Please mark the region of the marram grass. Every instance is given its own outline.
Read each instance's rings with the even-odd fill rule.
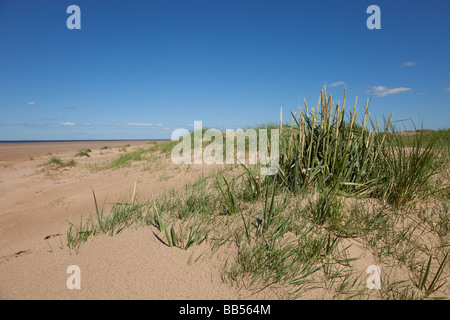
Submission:
[[[292,114],[290,125],[284,125],[280,116],[280,169],[275,176],[261,176],[258,166],[242,166],[238,174],[225,175],[223,171],[214,176],[201,179],[195,183],[146,202],[115,203],[108,217],[98,206],[94,195],[96,215],[77,225],[71,225],[67,233],[68,248],[78,250],[81,243],[98,234],[114,235],[133,224],[151,229],[161,241],[172,249],[195,250],[195,246],[206,243],[211,246],[212,253],[227,249],[230,255],[224,262],[222,280],[235,286],[257,291],[272,288],[283,291],[283,298],[299,298],[311,289],[325,289],[336,299],[363,299],[375,297],[379,299],[423,299],[448,298],[448,258],[450,226],[448,215],[448,198],[436,191],[448,189],[448,146],[444,134],[419,134],[414,137],[404,137],[398,134],[392,124],[392,114],[383,126],[371,119],[368,101],[363,115],[358,117],[357,98],[349,111],[346,106],[346,92],[343,102],[335,104],[324,88],[320,95],[317,108],[312,108],[307,105]],[[366,273],[358,273],[352,264],[357,258],[349,256],[344,240],[355,239],[371,252],[379,263],[402,267],[406,276],[399,280],[389,279],[389,273],[383,269],[382,290],[374,294],[368,291],[365,283]],[[170,150],[174,142],[166,145],[122,155],[112,168],[140,159],[147,152]],[[438,203],[430,209],[427,203],[430,199]],[[443,175],[442,184],[435,183]],[[420,210],[415,210],[414,205],[420,205]]]

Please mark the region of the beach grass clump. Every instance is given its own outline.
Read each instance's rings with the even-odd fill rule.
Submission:
[[[144,221],[144,218],[148,209],[148,203],[137,203],[135,200],[135,192],[130,202],[117,202],[113,203],[110,214],[106,215],[103,207],[99,207],[96,196],[93,190],[94,203],[95,205],[95,214],[90,216],[84,223],[82,217],[79,224],[71,223],[66,233],[67,245],[68,249],[74,249],[78,251],[81,244],[91,238],[99,234],[107,234],[111,236],[116,235],[126,228]]]
[[[181,249],[186,250],[195,245],[199,245],[206,240],[210,231],[206,226],[195,218],[191,220],[181,220],[172,224],[170,228],[166,223],[164,219],[164,215],[155,207],[155,210],[153,224],[159,231],[164,233],[167,246],[172,247],[178,247]],[[160,239],[160,241],[164,243],[164,241]]]
[[[156,143],[152,143],[150,148],[141,148],[137,150],[130,152],[126,152],[126,147],[130,146],[129,144],[122,147],[118,150],[125,153],[118,156],[118,157],[107,163],[99,166],[93,166],[94,170],[99,171],[97,170],[117,169],[127,167],[129,167],[133,162],[145,160],[145,155],[149,153],[158,152],[162,152],[169,155],[171,151],[177,142],[178,141],[166,141],[168,142]],[[150,161],[149,159],[146,160]]]
[[[156,145],[154,150],[158,150],[165,154],[170,154],[173,148],[178,142],[179,141],[169,141],[161,143],[160,143]]]
[[[438,141],[435,137],[425,139],[422,133],[415,134],[406,141],[400,136],[394,133],[387,136],[385,143],[380,146],[380,150],[381,156],[377,164],[379,175],[377,191],[380,195],[390,203],[396,206],[402,206],[414,199],[420,199],[428,195],[437,191],[432,180],[444,168],[446,159],[441,150],[435,147]]]
[[[55,164],[53,165],[58,165],[62,164],[62,160],[60,158],[56,157],[52,157],[52,158],[44,164],[49,165]]]
[[[144,154],[149,151],[145,149],[140,149],[133,152],[126,153],[121,155],[104,166],[104,169],[116,169],[126,167],[130,165],[133,161],[141,161],[143,157],[143,153]]]
[[[155,142],[150,142],[147,144],[149,144],[153,146],[149,149],[149,152],[157,152],[157,151],[161,152],[166,155],[170,155],[172,151],[172,149],[180,142],[176,141],[165,141],[157,143]]]
[[[293,114],[290,127],[280,126],[280,168],[277,174],[270,179],[281,187],[295,193],[310,188],[328,190],[329,198],[339,195],[356,196],[366,195],[384,200],[396,206],[401,206],[426,194],[433,192],[432,180],[441,170],[449,158],[436,147],[445,140],[445,134],[431,135],[427,133],[419,133],[406,138],[397,133],[391,122],[392,114],[384,125],[380,128],[379,121],[374,124],[369,113],[369,101],[368,99],[362,121],[358,123],[357,98],[350,113],[346,114],[346,92],[342,105],[333,103],[331,94],[327,97],[325,88],[321,93],[316,111],[305,103],[305,109]]]
[[[377,160],[380,155],[379,145],[384,143],[391,117],[383,131],[379,131],[379,122],[373,125],[368,110],[369,105],[367,101],[362,123],[358,123],[357,98],[350,113],[346,114],[346,96],[345,92],[342,105],[333,103],[331,94],[327,97],[325,89],[321,92],[317,109],[309,108],[305,100],[305,109],[292,114],[291,126],[287,128],[283,127],[280,142],[280,168],[274,182],[291,191],[296,192],[309,187],[330,188],[351,194],[369,193],[377,183],[377,176],[374,169]]]
[[[82,149],[84,150],[80,150],[75,156],[76,157],[81,157],[85,156],[86,157],[90,157],[89,153],[93,151],[90,149]]]
[[[76,166],[76,162],[74,159],[68,160],[70,161],[65,162],[60,158],[56,157],[52,157],[52,158],[43,164],[46,166],[48,166],[53,169],[58,169],[68,167],[72,167]]]
[[[76,165],[76,161],[73,159],[69,160],[66,164],[66,166],[71,167],[77,166]]]
[[[128,147],[132,146],[129,144],[125,144],[127,145],[124,145],[120,147],[119,146],[119,151],[122,152],[126,152]]]
[[[414,284],[423,296],[419,298],[425,299],[429,297],[436,292],[447,283],[441,279],[443,270],[444,270],[446,262],[448,257],[448,252],[444,257],[442,261],[439,265],[438,269],[433,276],[430,270],[433,256],[430,256],[425,268],[425,264],[423,264],[419,275],[416,281],[413,280]],[[443,296],[442,299],[446,299]]]

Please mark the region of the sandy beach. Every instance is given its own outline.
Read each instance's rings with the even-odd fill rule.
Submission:
[[[94,149],[98,149],[105,146],[114,147],[118,147],[126,145],[135,146],[141,145],[149,142],[150,141],[136,140],[112,140],[110,141],[78,141],[56,142],[0,142],[0,161],[7,162],[13,162],[29,160],[36,157],[57,153],[65,153],[76,152],[80,150],[89,148]]]
[[[136,203],[143,204],[166,197],[176,199],[172,191],[181,191],[183,202],[189,197],[184,186],[193,184],[209,176],[216,180],[226,168],[228,180],[234,175],[233,167],[218,165],[174,165],[162,141],[91,141],[87,142],[69,142],[0,144],[0,200],[2,204],[0,211],[0,299],[195,299],[286,299],[286,288],[274,286],[249,287],[228,278],[230,270],[225,263],[237,260],[237,247],[225,245],[213,253],[212,246],[229,224],[227,220],[240,222],[239,215],[222,216],[215,206],[202,213],[224,222],[213,227],[218,237],[184,249],[168,244],[167,235],[153,223],[136,224],[116,229],[114,235],[104,232],[89,238],[79,246],[69,248],[68,233],[71,225],[86,225],[88,218],[96,216],[96,199],[99,210],[109,216],[115,203]],[[350,268],[362,297],[378,299],[380,293],[367,292],[365,281],[368,266],[380,266],[386,281],[402,283],[415,276],[401,262],[393,265],[387,260],[382,261],[363,235],[340,238],[335,250],[351,263],[344,265]],[[313,274],[315,284],[295,299],[335,299],[338,287],[327,286],[326,268]],[[70,290],[67,285],[68,267],[75,265],[81,269],[81,290]],[[441,241],[433,230],[425,229],[416,238],[429,248]],[[194,194],[196,200],[209,198],[222,201],[214,196],[214,186],[209,185],[202,194]],[[246,213],[257,218],[261,211],[256,202]],[[381,204],[375,200],[365,199],[364,204],[373,210]],[[305,213],[312,198],[296,203]],[[342,199],[348,209],[356,203],[356,199]],[[124,158],[130,159],[125,165],[111,165]],[[304,243],[294,240],[296,250],[302,250]],[[293,233],[287,233],[283,241],[292,241]],[[409,218],[402,214],[399,227]],[[176,211],[184,205],[175,201]],[[443,282],[443,292],[448,291],[448,285]],[[315,226],[315,232],[322,232],[321,226]],[[205,226],[204,222],[196,224],[192,226]],[[437,273],[437,265],[431,270]],[[342,209],[344,213],[352,210]]]
[[[169,158],[161,155],[154,158],[155,169],[144,169],[140,163],[124,168],[97,172],[91,167],[109,161],[124,153],[148,146],[146,141],[98,141],[94,142],[23,143],[10,143],[0,144],[0,198],[2,205],[0,212],[0,299],[234,299],[249,296],[224,284],[220,278],[220,264],[212,258],[191,264],[192,258],[201,255],[205,249],[203,245],[186,251],[167,247],[157,240],[151,229],[131,228],[113,237],[100,236],[87,243],[76,253],[64,247],[69,221],[76,224],[96,211],[92,191],[107,213],[113,201],[130,199],[136,186],[136,198],[144,200],[157,196],[168,190],[179,188],[185,184],[196,180],[204,170],[201,166],[187,170],[173,166]],[[69,290],[66,285],[67,269],[69,265],[78,265],[82,273],[82,290]],[[72,167],[52,168],[45,164],[55,157],[67,162],[73,158],[77,164]],[[85,148],[91,148],[90,157],[75,157],[76,153]]]
[[[430,273],[439,275],[439,294],[448,295],[447,271],[443,268],[448,254],[441,260],[441,248],[447,237],[448,220],[446,210],[438,201],[420,204],[423,211],[416,210],[412,203],[396,212],[379,200],[371,198],[336,197],[339,201],[337,214],[349,217],[346,223],[382,222],[384,226],[369,230],[368,237],[356,227],[350,226],[346,234],[338,230],[331,245],[331,233],[323,225],[315,224],[306,230],[316,233],[303,239],[309,212],[318,213],[317,208],[312,206],[319,193],[310,193],[303,197],[284,191],[285,201],[275,197],[270,201],[281,209],[269,209],[268,197],[252,202],[242,190],[257,190],[257,186],[245,179],[240,166],[212,164],[174,164],[170,156],[173,145],[162,141],[84,141],[86,142],[0,143],[0,299],[195,299],[232,299],[340,299],[355,295],[363,299],[415,297],[421,289],[415,284],[421,276],[420,268],[408,269],[404,262],[411,257],[413,265],[424,265],[433,258],[423,248],[431,248],[436,255]],[[252,282],[247,268],[252,268],[247,259],[253,264],[263,263],[270,273],[274,262],[277,269],[289,266],[291,257],[301,257],[304,252],[314,254],[318,242],[326,253],[330,247],[336,256],[317,265],[305,283],[301,275],[298,286]],[[300,224],[300,234],[288,230],[276,240],[257,225],[266,218],[266,209],[274,215],[271,221],[281,221],[274,231]],[[262,240],[250,254],[242,244],[247,221],[253,221],[251,226]],[[387,291],[371,291],[366,280],[372,267],[378,268]],[[71,265],[80,269],[81,289],[70,289],[67,284]],[[424,208],[436,219],[432,229],[422,221]],[[220,189],[218,183],[227,180],[232,189]],[[112,229],[102,227],[114,213]],[[378,231],[385,233],[382,241],[376,240]],[[254,246],[252,235],[246,235],[249,244]],[[274,258],[275,251],[286,255]],[[391,235],[391,230],[400,230],[398,234]],[[289,293],[290,287],[301,291]],[[285,265],[276,265],[277,261],[284,261]],[[389,258],[383,253],[390,249]],[[274,247],[267,249],[272,240]]]
[[[271,317],[304,312],[299,300],[450,300],[450,80],[450,46],[441,36],[449,33],[450,1],[417,2],[381,1],[377,5],[358,1],[190,1],[141,1],[137,7],[126,1],[4,1],[0,1],[0,115],[0,300],[151,300],[170,317],[233,315],[270,315],[263,305],[272,306]],[[207,307],[213,303],[224,308]]]

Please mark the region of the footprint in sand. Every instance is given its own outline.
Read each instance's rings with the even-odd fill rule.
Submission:
[[[32,253],[32,251],[30,250],[22,250],[12,254],[11,254],[4,256],[0,257],[0,263],[6,262],[13,258],[19,258],[17,257],[28,255]]]
[[[23,250],[25,251],[20,251],[15,253],[14,256],[15,257],[17,257],[25,255],[31,254],[31,250]]]
[[[56,237],[60,236],[62,234],[57,233],[59,234],[54,234],[46,236],[44,239],[45,240],[46,240]]]

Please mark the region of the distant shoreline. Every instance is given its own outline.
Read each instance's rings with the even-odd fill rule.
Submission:
[[[55,142],[59,143],[64,142],[108,142],[125,141],[123,142],[132,141],[141,141],[145,142],[146,141],[170,141],[170,139],[90,139],[86,140],[0,140],[0,143],[48,143]]]
[[[75,154],[81,150],[86,149],[100,149],[104,147],[112,148],[117,147],[145,145],[152,142],[159,143],[167,140],[159,139],[147,139],[145,140],[48,140],[44,141],[40,140],[24,141],[0,141],[0,161],[24,161],[37,158],[43,156],[54,155],[60,153],[73,152]]]

